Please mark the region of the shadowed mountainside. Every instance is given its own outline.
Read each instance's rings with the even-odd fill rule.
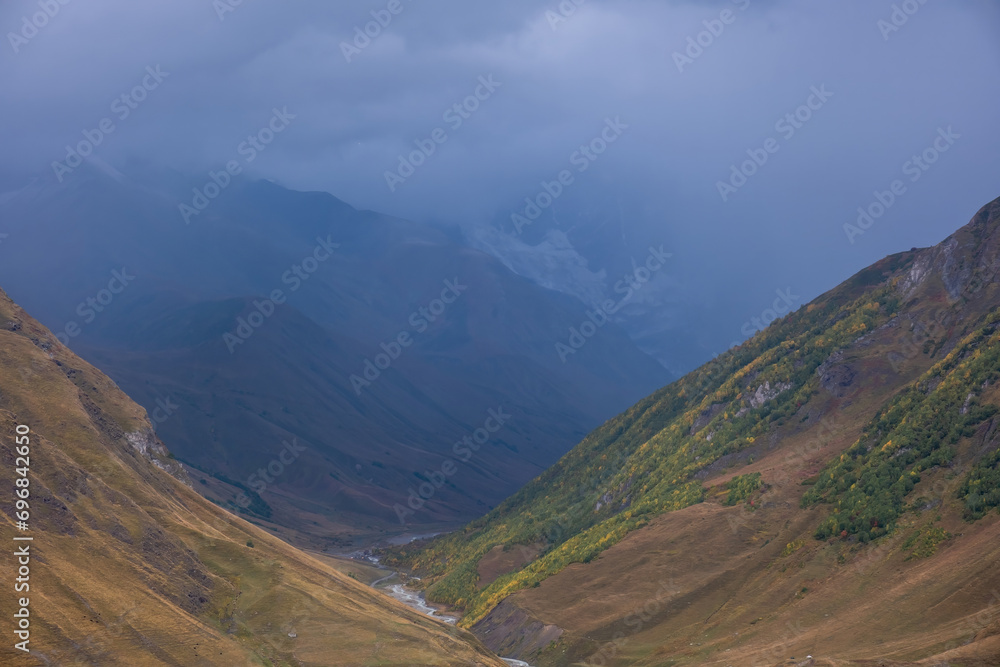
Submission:
[[[176,207],[191,196],[190,184],[169,173],[138,181],[86,165],[60,186],[40,181],[4,199],[2,207],[10,235],[1,248],[0,278],[10,294],[117,382],[155,417],[157,432],[189,469],[207,496],[276,526],[291,527],[317,547],[336,545],[358,535],[459,523],[483,514],[552,463],[600,421],[668,381],[670,376],[610,323],[564,363],[554,346],[588,318],[583,304],[518,277],[489,255],[469,248],[444,230],[355,209],[325,193],[295,193],[268,182],[234,182],[187,226]],[[502,410],[510,419],[470,458],[454,446],[483,427],[491,410]],[[108,304],[78,308],[124,270],[129,283]],[[451,459],[458,469],[426,499],[409,500]],[[286,442],[301,448],[300,455],[277,474],[260,475],[286,448]],[[278,289],[288,301],[276,306],[265,301]],[[239,505],[247,492],[260,492],[249,507]]]
[[[30,588],[21,593],[30,600],[30,656],[14,649],[11,639],[0,650],[2,664],[136,666],[261,665],[336,665],[407,664],[504,667],[470,635],[419,615],[206,501],[190,488],[185,473],[155,436],[144,410],[127,398],[109,379],[59,344],[54,337],[0,292],[0,481],[5,534],[14,534],[15,427],[27,424],[30,433],[29,531],[16,534],[33,537],[30,546]],[[0,560],[0,577],[14,582],[16,559],[9,553]]]

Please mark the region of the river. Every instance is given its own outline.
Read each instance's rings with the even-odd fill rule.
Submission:
[[[379,563],[378,557],[370,554],[365,554],[364,556],[356,555],[354,557],[368,562],[391,573],[373,582],[371,586],[387,594],[395,599],[429,617],[454,626],[458,622],[458,617],[452,614],[444,613],[427,604],[423,593],[409,588],[403,583],[404,577],[398,572],[385,567]],[[520,660],[509,658],[500,658],[511,667],[533,667],[528,663]],[[400,583],[386,583],[393,579],[399,579]]]
[[[412,590],[401,583],[398,583],[387,586],[381,590],[397,600],[426,615],[441,621],[445,623],[453,625],[457,623],[458,617],[451,615],[442,613],[427,604],[422,592]]]
[[[440,611],[428,605],[422,592],[416,591],[407,587],[401,583],[396,583],[380,589],[395,599],[428,616],[452,625],[457,623],[458,617]],[[520,660],[509,658],[500,658],[511,667],[533,667],[528,663]],[[393,578],[400,573],[395,572],[381,581]]]

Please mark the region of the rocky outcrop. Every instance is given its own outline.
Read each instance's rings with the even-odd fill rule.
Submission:
[[[776,383],[773,388],[769,382],[765,382],[757,388],[755,392],[748,398],[751,408],[756,409],[775,398],[782,393],[792,388],[792,385],[788,383]]]
[[[147,460],[153,465],[171,475],[188,486],[192,486],[190,479],[182,465],[170,456],[170,452],[159,440],[151,428],[147,428],[139,431],[125,434],[126,441],[134,448]]]
[[[564,631],[556,625],[543,623],[526,612],[508,598],[499,605],[482,620],[472,627],[473,632],[487,648],[491,649],[495,654],[532,662],[547,647],[562,636]]]
[[[843,352],[837,352],[830,356],[816,371],[822,388],[835,397],[842,398],[847,394],[857,375],[855,369],[850,365],[843,362]]]
[[[693,436],[699,431],[706,426],[720,413],[726,408],[727,404],[723,403],[716,403],[711,405],[700,413],[693,423],[689,433]]]
[[[905,297],[912,298],[929,277],[935,277],[940,280],[952,301],[973,296],[986,285],[995,281],[1000,269],[1000,200],[996,200],[982,208],[970,223],[938,245],[919,252],[908,273],[899,283],[900,290]]]

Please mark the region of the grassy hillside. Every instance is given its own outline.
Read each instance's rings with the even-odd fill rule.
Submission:
[[[467,608],[466,624],[474,624],[510,592],[530,586],[574,562],[586,562],[662,512],[679,509],[701,501],[705,492],[697,474],[713,465],[752,459],[759,438],[765,438],[773,427],[784,425],[819,388],[816,370],[830,355],[858,337],[887,323],[896,313],[899,302],[888,285],[847,301],[851,292],[813,304],[788,317],[748,343],[679,380],[602,426],[557,464],[487,516],[458,533],[441,540],[404,562],[439,579],[428,590],[433,599]],[[476,562],[495,545],[530,544],[546,542],[546,552],[526,568],[498,579],[482,591],[476,589]],[[888,269],[908,260],[901,256],[886,263]]]
[[[1000,378],[1000,311],[989,316],[986,324],[975,331],[916,382],[906,387],[867,425],[858,441],[825,469],[803,498],[803,504],[824,502],[833,506],[831,516],[816,530],[816,538],[857,535],[863,544],[891,533],[905,508],[905,501],[921,478],[921,472],[950,464],[956,456],[955,446],[963,439],[973,436],[982,424],[998,413],[997,405],[981,403],[980,396]],[[989,488],[985,498],[978,501],[970,498],[995,469],[996,451],[968,474],[962,493],[972,516],[982,515],[984,508],[996,506],[996,487]]]
[[[30,427],[29,522],[31,565],[29,598],[31,619],[30,656],[14,649],[10,640],[0,647],[0,663],[31,665],[185,665],[475,665],[503,666],[470,635],[425,618],[207,502],[186,485],[182,470],[157,440],[143,409],[134,404],[107,378],[75,356],[0,292],[0,479],[3,532],[12,545],[16,456],[14,434],[19,424]],[[17,563],[9,551],[0,560],[0,579],[13,585]],[[5,636],[12,637],[10,616],[5,614]]]
[[[959,502],[967,519],[980,517],[997,505],[997,440],[988,438],[969,451],[968,440],[995,427],[996,400],[984,398],[996,384],[1000,359],[997,270],[1000,265],[1000,201],[978,213],[972,223],[935,248],[916,250],[887,258],[733,350],[669,386],[599,428],[557,464],[483,519],[417,550],[396,550],[389,558],[426,574],[430,598],[464,608],[466,627],[493,621],[511,611],[505,600],[539,599],[530,592],[555,575],[566,589],[581,581],[606,551],[663,518],[706,501],[734,505],[733,510],[753,514],[779,485],[783,499],[798,508],[784,519],[802,523],[803,536],[788,538],[785,558],[819,540],[848,545],[881,544],[899,537],[905,513],[928,500],[918,492],[921,479],[947,468],[956,486],[934,502]],[[481,581],[482,561],[499,550],[520,550],[525,556],[490,582]],[[933,552],[948,531],[931,525],[914,536],[908,547],[921,553]],[[587,588],[589,601],[618,596],[613,591]],[[701,554],[709,538],[686,542],[681,549]],[[635,562],[619,561],[622,567],[641,567],[650,555],[632,552]],[[789,449],[806,432],[816,434],[807,449]],[[549,652],[547,664],[563,664]],[[827,447],[836,430],[838,447]]]

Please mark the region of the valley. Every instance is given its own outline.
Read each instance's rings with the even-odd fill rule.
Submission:
[[[67,550],[91,539],[128,590],[150,580],[148,566],[128,560],[129,549],[161,539],[179,549],[162,572],[189,561],[197,578],[180,586],[198,601],[184,604],[174,583],[160,582],[159,602],[128,625],[155,647],[151,665],[206,642],[222,655],[254,655],[270,664],[329,664],[329,615],[343,603],[328,587],[335,580],[348,600],[367,599],[364,626],[420,617],[400,655],[423,664],[601,665],[775,665],[809,656],[810,664],[848,667],[880,655],[887,665],[990,665],[1000,647],[1000,582],[992,566],[1000,560],[996,449],[1000,406],[1000,287],[1000,200],[938,246],[892,255],[759,332],[751,340],[651,395],[599,427],[547,470],[538,456],[535,477],[504,501],[501,468],[521,465],[504,455],[536,436],[524,421],[525,397],[512,404],[491,389],[468,401],[464,422],[421,410],[430,397],[394,380],[399,372],[435,376],[423,345],[455,332],[434,330],[432,321],[467,306],[464,290],[487,289],[482,277],[428,285],[399,333],[353,365],[342,354],[356,344],[279,299],[263,310],[249,297],[202,303],[158,293],[123,292],[114,303],[149,325],[126,338],[98,319],[77,345],[153,406],[148,414],[7,300],[8,377],[54,363],[48,386],[68,382],[59,408],[41,408],[43,442],[52,443],[51,417],[68,406],[83,419],[79,454],[64,449],[63,478],[99,479],[112,506],[142,496],[141,517],[111,525],[96,496],[58,481],[65,515]],[[331,405],[356,406],[350,397],[394,403],[384,419],[354,421],[365,442],[394,422],[403,433],[438,432],[436,424],[449,423],[451,435],[429,451],[406,445],[409,459],[428,461],[409,482],[391,457],[359,464],[358,450],[321,433]],[[147,626],[168,610],[204,638],[171,647]],[[447,507],[472,489],[498,505],[468,523]],[[254,461],[233,449],[232,433],[261,434],[262,427],[275,438]],[[118,600],[96,597],[75,574],[61,585],[125,623]],[[129,654],[128,641],[104,629],[94,636],[94,655]],[[200,452],[176,457],[158,441],[152,423],[166,436],[187,433]],[[35,401],[30,389],[8,380],[2,385],[10,407]],[[274,597],[294,621],[280,626],[260,607]],[[430,642],[452,642],[438,658],[416,657]],[[216,419],[223,407],[238,406],[254,420]],[[249,329],[236,345],[224,338],[234,322]],[[41,640],[59,648],[60,629],[40,628]],[[296,413],[273,410],[296,395]],[[107,538],[125,544],[125,554],[108,551]],[[42,577],[53,557],[41,546]],[[365,644],[338,646],[347,658]],[[126,453],[130,461],[120,481],[117,467]],[[93,516],[82,534],[75,516]],[[414,399],[409,417],[397,412]]]
[[[436,665],[498,667],[506,665],[466,633],[424,617],[200,497],[179,464],[156,437],[144,410],[130,400],[105,376],[61,345],[52,335],[0,292],[0,452],[5,463],[14,463],[14,425],[31,425],[31,505],[30,655],[14,649],[12,643],[0,646],[2,664],[143,666],[148,665],[360,665],[372,661]],[[13,582],[17,566],[13,558],[0,560],[0,577]],[[11,494],[1,501],[8,533],[13,532]],[[0,478],[7,489],[14,489],[14,465],[3,465]]]
[[[85,163],[65,185],[44,179],[0,202],[0,213],[13,222],[18,251],[0,263],[0,284],[56,331],[62,331],[80,299],[41,290],[42,277],[81,287],[83,296],[108,283],[108,267],[129,266],[130,284],[68,341],[76,352],[105,371],[155,417],[157,431],[209,499],[303,544],[333,548],[414,529],[455,528],[488,510],[549,465],[603,419],[670,380],[670,374],[632,344],[612,322],[568,365],[553,350],[563,331],[587,319],[585,305],[520,278],[490,256],[467,247],[446,230],[358,210],[325,193],[293,192],[268,182],[235,179],[204,214],[214,222],[178,229],[173,199],[185,192],[176,175],[142,171],[116,177]],[[496,425],[489,411],[505,413],[503,429],[479,442],[478,430]],[[292,463],[273,464],[293,440],[300,450]],[[136,215],[147,221],[140,229],[131,224]]]
[[[1000,525],[996,454],[1000,400],[1000,199],[939,245],[890,256],[755,335],[750,341],[651,395],[582,439],[579,445],[496,508],[466,525],[434,515],[435,500],[463,475],[488,465],[482,455],[518,420],[503,404],[485,410],[448,449],[448,458],[414,482],[392,510],[400,525],[364,528],[340,511],[334,515],[287,492],[286,471],[315,474],[313,444],[290,435],[243,481],[180,461],[159,442],[147,413],[4,296],[0,303],[4,337],[0,409],[40,434],[38,474],[45,498],[32,576],[59,584],[59,594],[43,595],[35,608],[44,621],[33,635],[56,661],[76,650],[63,637],[79,636],[78,622],[63,616],[70,596],[96,615],[86,654],[110,664],[142,643],[150,664],[196,664],[213,650],[209,664],[250,659],[267,665],[352,664],[367,651],[408,664],[685,666],[806,664],[861,667],[878,655],[884,665],[992,665],[1000,652]],[[106,562],[120,592],[144,602],[132,607],[71,564],[81,548]],[[194,428],[180,400],[155,404],[168,423]],[[359,622],[371,638],[345,644],[332,631]],[[399,627],[395,650],[376,640],[383,626]],[[139,379],[150,372],[135,353],[127,370]],[[248,345],[259,345],[275,328],[263,326]],[[94,349],[93,356],[114,367],[113,355]],[[165,629],[185,639],[170,644]]]
[[[321,2],[8,0],[0,8],[9,47],[0,73],[0,533],[0,667],[1000,667],[1000,396],[999,1],[579,0]]]

